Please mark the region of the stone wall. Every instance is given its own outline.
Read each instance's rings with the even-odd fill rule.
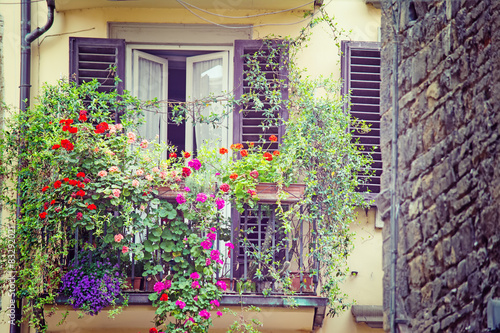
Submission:
[[[489,299],[500,297],[500,109],[500,0],[403,0],[399,17],[400,23],[399,81],[398,150],[397,197],[399,204],[397,271],[397,318],[401,328],[411,332],[487,332],[486,304]],[[392,126],[392,94],[391,90],[394,26],[391,5],[399,0],[384,0],[382,23],[382,94],[381,98],[382,134],[381,142],[384,168],[381,194],[377,200],[386,226],[384,232],[384,306],[386,317],[389,312],[390,270],[390,193]]]

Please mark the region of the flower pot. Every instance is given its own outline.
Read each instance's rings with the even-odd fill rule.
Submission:
[[[140,290],[141,288],[141,283],[143,278],[141,277],[134,277],[133,284],[133,289],[136,290]]]
[[[227,287],[226,291],[233,291],[234,289],[234,280],[232,280],[229,278],[219,278],[219,281],[221,281],[225,282]]]
[[[301,273],[299,272],[291,272],[290,275],[291,280],[291,284],[290,289],[297,292],[314,292],[314,288],[312,280],[312,277],[308,274],[310,273],[304,272],[302,274],[302,282],[301,279]],[[302,283],[302,290],[300,289],[301,287],[301,281]]]
[[[144,290],[148,292],[153,292],[155,283],[159,281],[159,275],[154,275],[156,276],[150,275],[148,275],[145,279],[145,283]]]
[[[276,183],[260,183],[256,185],[255,190],[259,199],[259,203],[276,203],[278,200],[278,194],[279,188]],[[281,203],[296,203],[300,201],[303,197],[306,185],[304,184],[291,184],[287,187],[283,186],[282,191],[286,194],[286,198],[281,199]]]
[[[132,283],[132,279],[131,277],[127,277],[125,282],[124,289],[125,290],[131,290],[133,285]]]

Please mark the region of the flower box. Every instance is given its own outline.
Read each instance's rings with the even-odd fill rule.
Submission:
[[[273,183],[259,183],[256,187],[256,192],[260,203],[276,203],[278,200],[278,193],[279,189],[277,184]],[[287,187],[283,186],[282,190],[285,194],[286,198],[281,199],[281,203],[287,203],[285,204],[295,203],[299,202],[303,197],[305,190],[306,184],[296,183],[298,184],[291,184]]]

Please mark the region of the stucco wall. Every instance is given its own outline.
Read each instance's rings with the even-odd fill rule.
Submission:
[[[398,234],[396,287],[396,317],[409,332],[487,332],[486,307],[488,300],[500,296],[499,280],[500,236],[498,225],[500,201],[500,142],[498,130],[500,119],[499,105],[500,75],[499,47],[500,43],[500,2],[494,0],[436,1],[413,1],[414,8],[409,7],[410,1],[404,2],[400,17],[399,101],[398,177],[396,197],[399,205],[399,228],[393,232]],[[382,79],[383,83],[382,128],[388,129],[382,133],[382,151],[385,170],[390,170],[391,123],[393,116],[390,102],[393,44],[394,39],[392,14],[389,10],[383,16]],[[389,311],[390,266],[389,227],[384,231],[384,290],[384,308]],[[384,172],[383,188],[388,189],[391,172]],[[384,207],[388,207],[388,191],[386,193]],[[387,226],[390,214],[384,214]],[[386,6],[395,1],[386,0]]]

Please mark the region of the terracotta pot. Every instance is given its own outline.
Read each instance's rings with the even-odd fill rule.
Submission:
[[[141,290],[141,283],[143,278],[141,277],[134,277],[133,285],[133,289],[136,290]]]
[[[229,278],[219,278],[219,281],[221,281],[225,282],[227,287],[227,291],[233,291],[234,289],[234,280],[232,280]]]
[[[256,185],[256,190],[258,198],[260,203],[275,203],[278,199],[278,188],[277,184],[273,183],[260,183]],[[303,197],[306,185],[304,184],[291,184],[287,187],[283,186],[282,191],[288,196],[280,201],[283,203],[295,203],[300,201]]]
[[[144,290],[149,292],[153,292],[155,283],[159,281],[159,275],[155,276],[149,275],[145,278],[145,283]]]
[[[312,277],[307,272],[303,272],[302,275],[302,281],[301,280],[300,277],[300,272],[291,272],[290,275],[291,280],[291,284],[290,289],[297,292],[300,292],[301,282],[302,282],[302,287],[302,292],[314,292],[314,286],[312,281]]]

